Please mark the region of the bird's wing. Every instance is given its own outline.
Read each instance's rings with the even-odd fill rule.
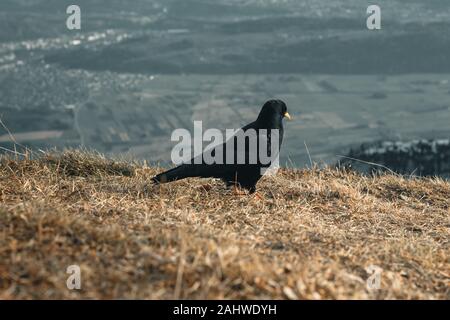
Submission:
[[[252,149],[257,155],[251,155],[249,142],[246,138],[244,151],[245,153],[244,158],[245,164],[238,164],[238,155],[242,150],[238,149],[237,139],[236,134],[223,143],[210,149],[205,150],[202,154],[193,158],[188,162],[165,172],[155,177],[158,182],[168,182],[190,177],[209,177],[220,178],[228,180],[234,176],[238,168],[256,166],[260,163],[249,164],[252,156],[256,157],[258,163],[259,162],[258,153],[258,147]],[[232,163],[227,163],[227,151],[231,143],[233,144],[233,150],[234,158],[232,159]],[[241,128],[244,133],[245,132],[250,129],[258,130],[258,125],[255,121]],[[222,160],[212,163],[206,163],[205,160],[206,152],[213,158]],[[268,147],[270,151],[270,143]]]

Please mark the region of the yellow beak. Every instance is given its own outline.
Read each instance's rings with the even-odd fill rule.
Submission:
[[[292,120],[292,118],[288,112],[285,112],[284,114],[284,118],[285,116],[288,120]]]

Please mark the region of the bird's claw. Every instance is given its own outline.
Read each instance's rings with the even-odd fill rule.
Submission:
[[[234,195],[243,196],[247,195],[247,193],[243,190],[239,188],[237,184],[234,184],[233,187],[233,193]]]
[[[262,197],[257,191],[256,193],[255,191],[254,196],[256,200],[264,201],[264,197]]]
[[[201,185],[198,189],[201,191],[205,191],[207,192],[211,190],[212,188],[213,187],[209,184],[205,184]]]

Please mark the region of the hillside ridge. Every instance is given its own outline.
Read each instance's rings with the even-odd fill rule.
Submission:
[[[73,150],[60,153],[47,153],[37,158],[20,159],[4,156],[0,160],[0,299],[83,299],[145,298],[156,299],[402,299],[450,299],[449,241],[450,237],[450,183],[440,178],[410,178],[389,174],[366,176],[345,169],[282,169],[274,176],[263,177],[257,187],[262,199],[249,195],[239,196],[226,189],[221,182],[210,179],[188,179],[160,186],[150,184],[151,177],[162,170],[137,163],[112,160],[93,152]],[[69,290],[66,285],[69,265],[78,265],[81,271],[81,290]],[[380,288],[375,289],[368,287],[370,265],[380,268]]]

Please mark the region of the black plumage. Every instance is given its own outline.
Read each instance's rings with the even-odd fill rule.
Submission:
[[[245,151],[245,163],[238,163],[238,153],[237,151],[238,139],[235,135],[222,145],[222,155],[223,159],[222,163],[215,162],[211,164],[207,164],[202,159],[201,163],[196,164],[193,158],[189,162],[157,175],[152,179],[156,183],[164,183],[178,180],[190,177],[215,178],[219,178],[225,182],[227,186],[237,185],[248,190],[252,193],[256,191],[256,185],[262,174],[262,169],[270,166],[271,164],[261,158],[259,154],[259,146],[260,139],[264,139],[262,143],[267,143],[268,154],[271,158],[279,153],[283,138],[284,130],[282,121],[284,117],[290,118],[286,105],[282,100],[270,100],[265,103],[255,121],[241,128],[244,133],[247,133],[256,132],[257,141],[257,148],[250,148],[251,139],[245,139]],[[271,129],[277,129],[279,139],[278,150],[271,150]],[[227,161],[227,146],[234,149],[234,162]],[[211,156],[216,156],[217,146],[211,152]],[[234,147],[229,144],[232,138],[234,141]],[[251,162],[250,159],[256,159],[256,161]],[[251,153],[256,151],[256,155]],[[255,129],[250,132],[249,129]]]

